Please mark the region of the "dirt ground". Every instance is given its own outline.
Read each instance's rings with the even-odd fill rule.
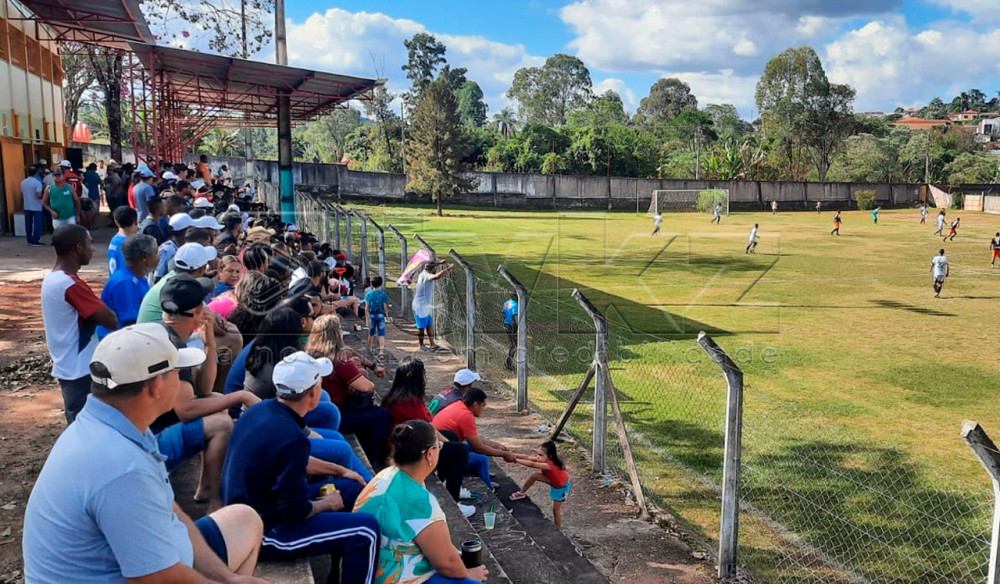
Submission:
[[[0,238],[0,584],[23,584],[21,552],[23,516],[30,490],[52,445],[65,426],[59,389],[49,375],[50,362],[44,341],[39,298],[41,281],[55,259],[51,247],[28,248],[22,238]],[[637,584],[707,584],[715,581],[713,566],[667,530],[637,519],[636,507],[628,505],[622,486],[604,487],[602,479],[587,472],[587,462],[569,442],[562,447],[574,485],[573,499],[564,507],[564,529],[581,551],[612,580]],[[491,399],[480,424],[484,435],[529,453],[543,438],[536,430],[543,419],[534,414],[524,415],[514,412],[512,403],[486,382]],[[453,373],[464,365],[456,355],[421,355],[428,367],[428,392],[436,392],[450,384]],[[93,264],[82,271],[82,276],[98,293],[106,277],[104,251],[113,232],[109,229],[94,231],[96,252]],[[399,358],[416,350],[416,339],[406,325],[390,327],[390,352]],[[523,480],[528,473],[527,469],[499,462],[515,480]],[[543,510],[551,517],[551,507],[542,505]]]
[[[588,461],[569,440],[559,447],[573,482],[573,495],[563,508],[563,530],[574,542],[579,550],[613,581],[634,584],[707,584],[718,581],[713,577],[716,567],[678,537],[662,527],[638,519],[638,510],[626,496],[625,488],[617,484],[605,488],[602,478],[588,470]],[[478,421],[482,434],[520,452],[531,453],[545,438],[537,431],[544,419],[538,415],[518,413],[504,391],[488,381],[480,384],[489,396],[487,411]],[[397,323],[388,330],[388,344],[394,359],[416,354],[426,363],[428,395],[450,386],[455,371],[465,366],[464,359],[450,353],[415,353],[418,347],[412,326]],[[532,470],[494,458],[492,464],[500,464],[506,473],[519,482],[525,480]],[[546,491],[537,486],[529,493],[550,519],[551,511]]]

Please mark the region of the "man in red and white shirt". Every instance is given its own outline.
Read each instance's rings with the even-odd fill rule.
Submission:
[[[98,298],[93,291],[78,275],[80,268],[89,264],[94,252],[94,245],[88,230],[79,225],[69,224],[57,229],[51,238],[57,257],[53,270],[44,278],[41,289],[41,305],[47,346],[53,361],[52,375],[58,380],[63,395],[65,416],[71,424],[83,406],[90,391],[90,378],[89,363],[98,343],[96,331],[98,324],[114,331],[119,327],[116,314]]]
[[[479,433],[475,418],[480,417],[485,410],[487,396],[481,389],[472,388],[463,397],[461,401],[457,401],[439,411],[433,419],[433,426],[446,437],[464,443],[469,451],[469,461],[466,469],[467,473],[477,475],[489,489],[493,488],[490,476],[490,456],[502,457],[506,462],[514,462],[517,458],[503,445],[483,437]]]

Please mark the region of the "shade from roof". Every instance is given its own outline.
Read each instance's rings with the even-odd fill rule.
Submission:
[[[240,59],[142,43],[130,43],[131,50],[138,58],[160,92],[175,103],[219,114],[231,114],[236,112],[269,119],[277,117],[277,98],[281,93],[289,96],[292,118],[295,122],[311,120],[352,99],[370,99],[371,90],[378,84],[376,80],[334,74],[268,63]]]
[[[46,25],[52,34],[51,40],[88,43],[128,50],[128,42],[153,42],[153,36],[139,6],[138,0],[18,0],[33,14],[32,19]]]

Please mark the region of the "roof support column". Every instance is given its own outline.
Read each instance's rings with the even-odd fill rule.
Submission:
[[[295,208],[294,183],[292,169],[293,160],[292,152],[290,96],[284,90],[278,98],[278,144],[279,166],[280,195],[282,219],[285,223],[295,222]],[[281,65],[287,65],[286,29],[284,0],[275,0],[275,34],[277,63]]]

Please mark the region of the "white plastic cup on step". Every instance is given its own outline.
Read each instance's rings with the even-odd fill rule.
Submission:
[[[496,516],[496,512],[485,512],[483,513],[485,528],[488,530],[492,530],[495,526]]]

